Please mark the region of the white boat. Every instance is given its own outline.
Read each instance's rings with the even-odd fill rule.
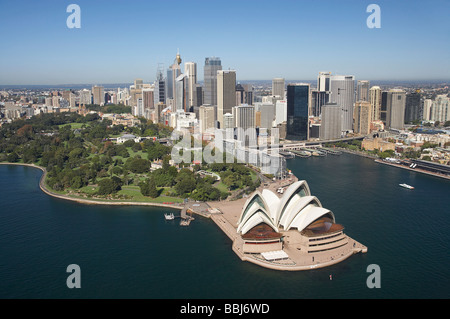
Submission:
[[[402,184],[398,184],[401,186],[405,188],[412,189],[414,189],[414,187],[404,183]]]
[[[165,219],[168,220],[174,220],[175,217],[173,213],[169,213],[171,214],[164,214]]]

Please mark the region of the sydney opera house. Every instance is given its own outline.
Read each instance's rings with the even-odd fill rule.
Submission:
[[[281,267],[305,269],[333,264],[342,260],[357,252],[366,252],[367,248],[355,241],[344,233],[344,227],[336,222],[334,213],[328,209],[324,208],[318,198],[313,196],[306,181],[301,180],[293,183],[284,191],[283,195],[278,195],[270,190],[255,191],[248,199],[244,205],[238,221],[237,230],[239,239],[236,244],[240,253],[244,256],[246,260],[277,264]]]

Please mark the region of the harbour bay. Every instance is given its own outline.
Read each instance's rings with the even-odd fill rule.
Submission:
[[[0,192],[2,200],[0,231],[0,279],[2,283],[0,297],[7,298],[449,298],[450,290],[445,283],[450,279],[448,247],[450,224],[448,220],[450,184],[445,180],[375,163],[373,160],[353,155],[344,154],[340,156],[287,160],[287,165],[298,178],[306,180],[323,205],[333,211],[338,222],[345,226],[347,233],[368,247],[368,253],[355,255],[340,264],[321,269],[291,273],[266,269],[242,261],[232,252],[230,239],[210,220],[199,216],[187,227],[180,227],[177,222],[163,220],[163,214],[173,210],[156,207],[85,205],[53,198],[39,190],[41,171],[28,167],[0,166]],[[77,263],[81,269],[81,289],[68,289],[66,285],[66,266]],[[372,264],[380,265],[381,272],[381,289],[369,289],[366,284],[367,267]],[[400,182],[415,186],[415,191],[399,187]]]

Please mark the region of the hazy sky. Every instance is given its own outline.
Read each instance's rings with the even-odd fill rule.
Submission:
[[[224,69],[236,69],[238,80],[264,80],[276,77],[303,80],[315,79],[319,71],[355,75],[357,79],[380,80],[450,80],[450,22],[448,18],[450,0],[417,1],[413,0],[366,1],[362,0],[230,0],[226,1],[204,0],[147,0],[143,1],[101,0],[16,1],[0,0],[0,28],[1,32],[0,61],[0,84],[42,84],[117,83],[131,82],[136,78],[142,78],[146,82],[154,81],[158,64],[163,63],[166,68],[172,64],[178,49],[184,62],[192,61],[197,63],[198,80],[202,80],[205,56],[220,56]],[[73,2],[81,7],[81,29],[69,29],[66,24],[67,16],[66,8]],[[378,4],[381,9],[381,29],[369,29],[366,22],[370,14],[365,10],[370,3]]]

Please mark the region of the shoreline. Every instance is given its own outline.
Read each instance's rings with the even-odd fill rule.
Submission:
[[[345,236],[348,242],[348,247],[345,251],[341,251],[341,255],[332,257],[321,254],[318,255],[315,262],[304,262],[304,256],[290,257],[288,263],[282,263],[263,260],[257,256],[246,254],[241,250],[242,240],[238,234],[237,229],[233,224],[233,215],[241,213],[232,209],[225,212],[222,205],[229,206],[241,206],[242,199],[226,203],[222,202],[203,202],[209,207],[218,212],[215,213],[209,210],[205,213],[196,210],[191,203],[177,205],[143,202],[100,201],[74,198],[66,195],[57,194],[47,189],[44,184],[45,179],[47,172],[45,168],[34,164],[0,162],[0,165],[6,165],[25,166],[40,169],[43,173],[40,179],[39,184],[40,189],[46,194],[55,198],[76,202],[89,205],[109,205],[132,206],[145,206],[162,207],[181,210],[186,208],[195,214],[212,220],[216,225],[231,241],[231,250],[238,256],[241,261],[246,261],[257,265],[264,268],[281,271],[301,271],[327,267],[341,262],[358,253],[367,253],[367,247],[346,235]],[[292,252],[289,247],[285,247],[287,250]]]
[[[389,163],[384,161],[379,157],[368,154],[365,154],[361,152],[353,151],[345,149],[339,148],[339,150],[347,154],[350,154],[372,159],[377,163],[384,164],[399,168],[406,169],[410,171],[425,174],[431,176],[442,178],[449,180],[450,180],[450,176],[439,174],[429,171],[421,169],[417,169],[417,168],[413,169],[406,166],[393,163]]]
[[[182,210],[183,206],[174,205],[148,202],[118,201],[107,200],[103,201],[99,200],[77,198],[66,195],[57,194],[46,188],[44,184],[45,179],[47,172],[45,168],[34,164],[20,163],[16,163],[0,162],[0,165],[6,165],[23,166],[35,168],[41,170],[43,173],[40,179],[39,184],[40,189],[46,194],[52,197],[60,199],[67,200],[89,205],[100,205],[135,206],[150,206],[170,208],[175,209]]]

